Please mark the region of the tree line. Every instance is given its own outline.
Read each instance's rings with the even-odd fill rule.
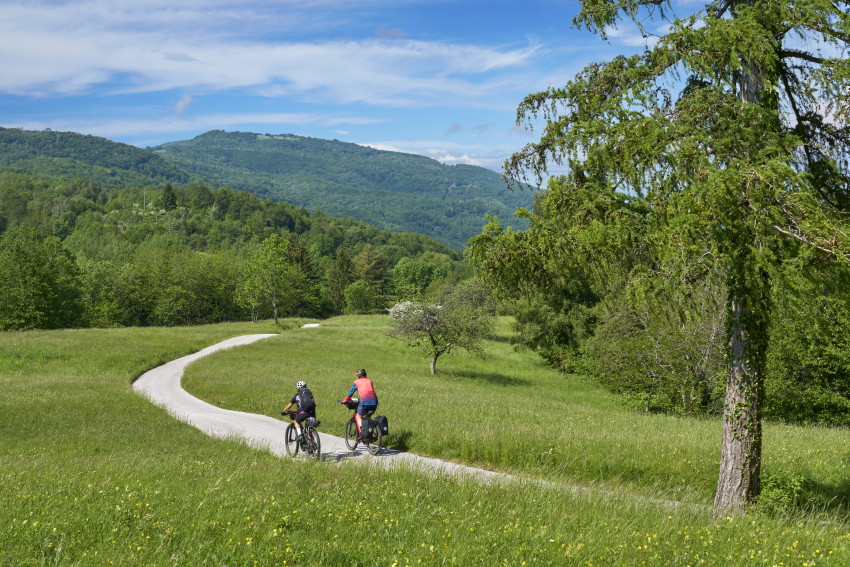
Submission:
[[[91,181],[54,181],[21,174],[3,173],[0,182],[0,330],[93,326],[182,325],[289,316],[322,317],[340,313],[366,313],[386,308],[398,299],[416,297],[430,287],[464,278],[467,268],[459,254],[433,239],[413,233],[391,233],[351,219],[337,219],[278,202],[264,201],[249,193],[197,185],[131,188],[106,192]]]

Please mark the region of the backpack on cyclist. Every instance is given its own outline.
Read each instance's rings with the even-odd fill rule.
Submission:
[[[376,426],[380,431],[382,436],[388,436],[388,420],[386,416],[376,416],[374,420],[376,424]]]
[[[373,431],[376,427],[376,421],[366,417],[362,417],[361,420],[361,436],[364,440],[373,436]]]
[[[315,411],[316,405],[312,392],[306,388],[301,388],[298,393],[298,400],[299,411],[304,412],[311,412]]]

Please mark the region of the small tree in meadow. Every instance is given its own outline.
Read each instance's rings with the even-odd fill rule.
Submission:
[[[483,340],[492,335],[494,306],[488,291],[479,284],[471,282],[464,282],[458,286],[439,303],[406,301],[398,303],[388,310],[394,324],[389,336],[405,341],[410,347],[418,347],[430,356],[430,373],[436,375],[436,364],[439,357],[452,351],[459,347],[464,349],[471,354],[483,354]]]

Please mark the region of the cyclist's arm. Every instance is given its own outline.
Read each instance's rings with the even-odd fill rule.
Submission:
[[[282,412],[282,413],[286,413],[291,407],[293,404],[290,402],[284,409]]]
[[[343,402],[346,403],[351,400],[352,395],[357,391],[357,387],[356,384],[353,384],[351,389],[348,392]]]

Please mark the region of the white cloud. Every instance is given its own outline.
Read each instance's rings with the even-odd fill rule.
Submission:
[[[188,106],[198,100],[188,94],[183,94],[176,104],[174,108],[174,114],[178,115],[178,116],[183,114]]]
[[[496,170],[500,170],[504,161],[504,157],[482,156],[475,152],[464,153],[442,149],[429,149],[424,154],[443,163],[450,165],[462,164],[469,165],[474,165]]]
[[[382,150],[422,155],[450,165],[464,164],[481,166],[500,172],[506,158],[517,149],[509,146],[494,148],[490,146],[468,146],[460,143],[440,142],[429,140],[407,140],[373,143],[361,143],[360,145]]]
[[[349,131],[339,130],[333,130],[334,133],[341,135],[349,135],[350,133]]]
[[[515,125],[508,130],[508,135],[513,136],[517,135],[529,137],[534,135],[534,131],[523,125]]]
[[[388,151],[406,153],[418,153],[411,151],[405,150],[393,145],[381,143],[362,143],[358,145],[361,145],[367,147],[384,151]]]
[[[406,31],[401,28],[392,28],[388,29],[383,27],[381,27],[376,30],[376,35],[382,39],[397,39],[405,37],[408,35]]]
[[[618,27],[606,27],[605,32],[608,37],[616,39],[618,43],[626,46],[637,47],[644,46],[651,47],[658,41],[658,37],[652,36],[643,36],[635,25],[623,23]]]
[[[261,31],[271,33],[276,23],[295,25],[304,12],[295,1],[280,4],[290,12],[280,13],[280,5],[258,1],[233,2],[189,0],[178,5],[162,0],[142,3],[126,1],[70,0],[63,3],[30,3],[0,4],[0,93],[25,96],[49,96],[82,94],[106,88],[110,94],[187,90],[200,94],[233,89],[246,89],[268,97],[295,95],[319,102],[343,103],[360,102],[379,105],[414,106],[437,104],[447,99],[475,104],[506,92],[524,93],[527,88],[517,75],[540,51],[536,43],[510,49],[407,40],[385,41],[380,39],[301,42],[265,39]]]

